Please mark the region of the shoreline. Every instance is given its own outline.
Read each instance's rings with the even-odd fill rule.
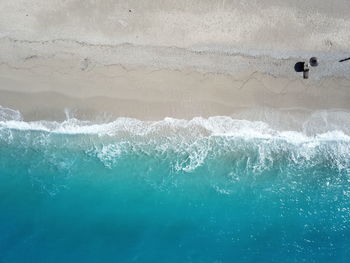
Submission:
[[[230,116],[222,116],[194,117],[190,119],[184,119],[169,117],[161,119],[151,120],[120,116],[114,117],[110,114],[102,114],[93,116],[91,112],[64,110],[65,117],[61,119],[56,116],[52,110],[46,112],[48,118],[39,118],[27,121],[21,111],[0,106],[0,130],[5,131],[5,138],[9,132],[21,130],[29,131],[38,131],[68,134],[91,134],[127,137],[131,135],[145,135],[165,137],[179,136],[183,138],[208,137],[212,136],[260,139],[284,139],[292,143],[305,143],[315,139],[320,141],[350,141],[350,110],[338,109],[313,111],[306,109],[284,109],[258,108],[240,109]]]
[[[251,65],[252,58],[245,60],[233,57],[238,61],[230,74],[215,71],[215,64],[221,64],[214,61],[213,68],[204,72],[192,67],[174,68],[136,64],[103,64],[98,61],[100,56],[86,58],[79,56],[54,53],[45,57],[39,57],[32,53],[25,52],[27,59],[12,58],[0,64],[0,106],[20,110],[26,120],[64,120],[65,116],[64,111],[68,109],[76,113],[78,118],[91,119],[104,115],[112,118],[129,117],[145,120],[158,120],[167,117],[189,119],[199,116],[205,117],[223,115],[230,116],[246,109],[270,108],[284,110],[289,108],[311,111],[339,109],[350,110],[350,94],[348,90],[350,83],[345,71],[337,76],[323,75],[325,65],[310,69],[310,79],[304,80],[301,73],[294,72],[293,66],[297,59],[282,60],[278,63],[272,59],[267,66],[274,74],[264,72],[255,65],[266,63],[257,57],[253,59],[258,63]],[[346,63],[342,70],[350,69],[350,63]],[[281,72],[289,65],[289,72]],[[211,61],[203,55],[202,61]]]

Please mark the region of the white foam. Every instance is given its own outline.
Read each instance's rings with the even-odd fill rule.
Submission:
[[[90,134],[114,136],[121,134],[137,135],[142,136],[153,135],[180,136],[215,136],[238,137],[245,139],[279,139],[287,141],[294,144],[310,142],[310,140],[335,140],[350,141],[350,136],[339,130],[335,130],[329,131],[312,136],[308,136],[302,132],[292,131],[278,131],[271,128],[268,124],[258,121],[253,121],[239,120],[227,117],[218,116],[218,117],[203,118],[197,117],[191,120],[182,120],[169,118],[159,121],[145,121],[129,118],[119,118],[112,122],[101,124],[96,124],[86,121],[80,121],[74,118],[63,122],[50,122],[46,121],[26,122],[19,120],[0,120],[0,129],[25,130],[40,131],[53,133],[72,134]],[[15,118],[20,118],[16,114]]]
[[[343,131],[340,126],[334,121],[336,114],[325,113],[313,114],[303,127],[310,126],[314,132],[318,130],[310,123],[321,123],[320,133],[309,134],[302,129],[298,131],[292,130],[279,130],[262,121],[255,121],[241,120],[226,116],[219,116],[207,118],[198,117],[188,120],[168,118],[158,121],[145,121],[129,118],[119,118],[111,122],[99,124],[79,120],[67,114],[67,120],[62,122],[45,121],[27,122],[23,121],[20,112],[5,108],[1,108],[0,115],[5,116],[0,122],[0,139],[8,143],[19,143],[25,147],[36,147],[40,149],[53,146],[68,149],[80,147],[86,154],[96,156],[107,168],[112,168],[130,153],[156,158],[160,161],[169,159],[173,171],[190,173],[203,166],[208,158],[213,158],[233,160],[258,173],[280,164],[280,159],[288,159],[288,165],[310,167],[321,164],[327,159],[331,167],[350,173],[350,137],[346,126]],[[74,135],[93,135],[98,137],[84,136],[78,136],[73,138],[69,136],[54,136],[59,134]],[[341,113],[340,123],[347,123],[346,113]],[[326,122],[330,130],[324,128]],[[319,120],[322,115],[322,122],[314,121]],[[332,116],[329,121],[327,116]],[[40,133],[31,132],[36,131]]]
[[[96,151],[96,155],[103,163],[106,167],[111,168],[118,158],[122,153],[122,149],[121,149],[120,145],[116,144],[109,144],[107,145],[103,145],[101,149],[97,150]]]
[[[10,120],[21,121],[22,119],[22,117],[19,111],[14,110],[9,108],[3,107],[0,104],[0,120],[1,122],[5,122]]]
[[[283,130],[277,130],[271,127],[268,123],[261,121],[252,121],[236,119],[226,116],[218,116],[206,118],[198,117],[188,120],[168,118],[158,121],[146,121],[130,118],[119,118],[114,121],[106,123],[98,124],[87,121],[82,121],[67,115],[67,120],[62,122],[48,121],[41,121],[27,122],[23,121],[20,112],[8,108],[0,107],[0,130],[13,130],[40,131],[50,133],[73,134],[93,134],[101,136],[141,136],[162,137],[175,137],[190,138],[215,136],[220,137],[238,137],[243,139],[282,140],[292,144],[303,144],[307,143],[310,145],[318,141],[343,141],[350,142],[350,138],[347,125],[350,121],[350,113],[341,112],[338,119],[336,113],[327,113],[323,112],[316,114],[312,114],[310,118],[305,121],[303,127],[303,131]],[[344,130],[340,125],[345,122]],[[312,130],[311,135],[307,132]],[[315,126],[320,123],[320,127]],[[333,120],[338,120],[337,123]]]

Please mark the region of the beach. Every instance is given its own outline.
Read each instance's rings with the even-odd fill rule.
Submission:
[[[26,120],[64,120],[66,110],[73,112],[77,118],[94,119],[107,116],[112,119],[121,116],[149,120],[158,120],[167,117],[190,119],[197,116],[204,117],[222,115],[229,116],[251,108],[296,109],[304,110],[349,109],[350,96],[348,92],[350,63],[338,61],[349,56],[349,35],[350,23],[344,11],[349,5],[347,1],[341,1],[336,5],[297,2],[270,1],[269,5],[242,1],[188,1],[175,4],[170,1],[138,3],[134,1],[122,2],[106,1],[103,5],[91,2],[69,1],[65,4],[55,0],[48,6],[42,1],[35,1],[36,5],[28,5],[21,1],[1,4],[2,14],[0,24],[0,106],[21,110]],[[310,70],[310,79],[304,80],[301,73],[294,70],[295,63],[308,60],[312,55],[319,58],[319,66]],[[80,9],[73,7],[82,5]]]
[[[125,262],[214,263],[235,262],[336,262],[348,262],[350,255],[350,60],[350,1],[303,0],[179,0],[14,0],[0,2],[0,263],[41,262],[64,263]],[[317,57],[318,65],[311,63],[307,72],[306,67],[311,57]]]

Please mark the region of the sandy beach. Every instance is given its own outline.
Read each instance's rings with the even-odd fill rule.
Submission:
[[[53,0],[0,0],[0,263],[46,262],[53,263],[98,263],[102,262],[139,263],[199,263],[294,262],[340,263],[349,262],[350,250],[350,0]]]
[[[84,119],[111,119],[123,116],[149,120],[156,120],[168,117],[191,119],[196,116],[204,117],[222,115],[232,116],[252,109],[269,108],[287,111],[311,111],[337,109],[348,110],[350,106],[350,61],[340,63],[339,60],[350,56],[350,20],[346,11],[350,6],[348,1],[339,1],[334,5],[325,1],[295,2],[270,0],[262,5],[256,1],[181,1],[176,3],[169,1],[105,1],[101,4],[84,1],[48,1],[36,0],[30,2],[17,0],[0,4],[0,106],[20,110],[26,120],[64,120],[68,111],[76,117]],[[295,63],[309,59],[312,55],[319,58],[319,67],[310,68],[310,79],[304,80],[302,74],[294,71]]]

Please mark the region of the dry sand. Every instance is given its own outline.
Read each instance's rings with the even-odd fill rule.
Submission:
[[[28,1],[15,0],[0,2],[0,106],[21,110],[26,120],[53,119],[64,120],[66,109],[79,118],[89,119],[127,117],[157,120],[165,117],[188,118],[199,116],[232,115],[255,108],[272,108],[287,111],[311,111],[350,108],[350,61],[339,63],[340,58],[350,57],[350,33],[349,1],[341,0],[331,4],[327,1],[263,1],[176,1],[88,1],[48,1],[38,0]],[[303,80],[301,73],[294,72],[294,63],[316,55],[320,61],[318,68],[311,68],[309,80]]]

